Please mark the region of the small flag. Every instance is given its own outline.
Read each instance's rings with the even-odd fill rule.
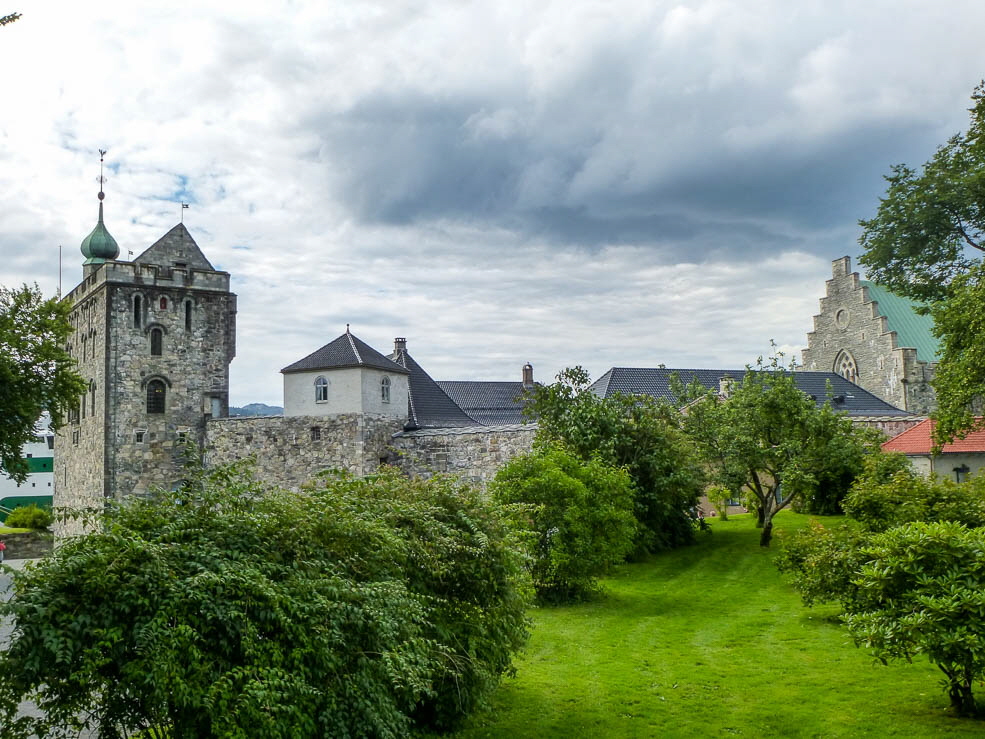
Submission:
[[[185,203],[182,203],[182,208],[185,209],[189,208],[189,204]]]

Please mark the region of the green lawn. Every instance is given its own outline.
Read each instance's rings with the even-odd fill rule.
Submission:
[[[7,527],[0,523],[0,536],[5,534],[20,533],[25,533],[30,532],[30,529],[22,528],[13,528]]]
[[[775,550],[761,550],[751,518],[743,515],[727,522],[713,521],[713,536],[702,536],[699,545],[655,557],[648,562],[622,566],[605,582],[606,596],[597,602],[566,608],[539,608],[533,613],[534,631],[526,652],[518,661],[518,676],[506,680],[494,698],[493,710],[476,716],[459,737],[693,737],[714,736],[779,737],[921,737],[985,735],[985,722],[952,718],[935,668],[924,660],[885,667],[854,646],[838,622],[836,607],[806,609],[771,563]],[[775,530],[786,531],[806,524],[806,517],[789,513],[779,516]]]

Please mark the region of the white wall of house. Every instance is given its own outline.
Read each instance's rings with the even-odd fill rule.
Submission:
[[[928,475],[933,474],[939,478],[957,480],[955,468],[962,468],[960,480],[965,482],[970,476],[985,474],[985,452],[980,453],[947,453],[932,457],[928,455],[907,455],[915,471]],[[963,468],[969,470],[964,473]]]
[[[284,374],[284,416],[326,416],[347,413],[359,413],[406,418],[408,407],[408,375],[363,367],[355,367]],[[321,402],[316,399],[316,380],[323,376],[328,383],[327,399]],[[384,376],[390,380],[390,397],[388,403],[383,400],[382,383]]]

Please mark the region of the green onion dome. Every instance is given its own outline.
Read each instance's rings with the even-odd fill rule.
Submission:
[[[103,202],[104,194],[101,190],[98,195],[99,199],[99,207],[98,220],[94,230],[81,242],[81,252],[86,258],[84,264],[96,264],[103,263],[107,260],[115,260],[119,255],[120,251],[116,241],[105,227],[103,219]]]

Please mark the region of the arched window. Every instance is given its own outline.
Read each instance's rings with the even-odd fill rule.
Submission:
[[[133,324],[136,329],[142,326],[142,303],[140,295],[135,295],[133,301]]]
[[[324,377],[320,376],[314,381],[315,391],[315,402],[327,402],[328,398],[328,382]]]
[[[381,399],[383,403],[390,403],[390,398],[391,382],[389,377],[384,376],[381,381]]]
[[[846,350],[840,351],[835,360],[833,371],[853,383],[858,384],[858,369],[854,358],[851,353]]]
[[[151,355],[156,356],[162,356],[163,336],[163,331],[159,328],[153,328],[150,332]]]
[[[148,414],[160,414],[165,412],[166,388],[164,382],[158,379],[153,379],[147,385],[147,398],[146,405]]]
[[[185,330],[190,332],[192,325],[192,305],[191,301],[186,301],[184,305],[185,309]]]
[[[90,381],[89,387],[90,401],[90,415],[95,416],[95,406],[96,390],[96,386],[94,381]]]
[[[161,297],[159,303],[160,309],[163,310],[167,309],[168,303],[167,298],[165,297]]]

